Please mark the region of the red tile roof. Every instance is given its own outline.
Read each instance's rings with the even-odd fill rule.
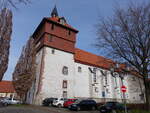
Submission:
[[[96,55],[82,50],[77,48],[75,50],[75,61],[81,63],[93,66],[102,68],[106,69],[110,69],[110,65],[111,66],[115,64],[115,62],[109,59],[104,58],[106,57],[98,56]]]
[[[15,92],[15,90],[13,86],[12,81],[1,81],[0,84],[0,93],[11,93]]]
[[[77,48],[75,50],[75,58],[74,56],[75,62],[76,62],[92,66],[99,67],[105,69],[110,70],[111,66],[113,66],[117,63],[113,61],[113,60],[105,58],[106,57],[99,56],[85,51]],[[120,68],[114,71],[119,72],[124,72],[124,71],[126,67],[126,65],[124,64],[120,64],[119,67]],[[136,72],[132,70],[131,69],[130,73],[136,76],[141,77],[141,75],[140,75]]]

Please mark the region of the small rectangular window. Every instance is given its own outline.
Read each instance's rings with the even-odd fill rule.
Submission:
[[[67,80],[63,80],[63,88],[67,88]]]
[[[51,42],[52,42],[52,40],[53,36],[49,34],[48,37],[48,41]]]
[[[69,29],[68,35],[71,35],[71,31]]]
[[[62,70],[62,72],[64,75],[68,75],[68,67],[64,66]]]
[[[54,30],[54,24],[51,25],[51,30]]]
[[[63,98],[67,98],[67,91],[63,91]]]
[[[82,72],[82,69],[79,65],[78,70],[78,72]]]
[[[53,54],[55,54],[55,49],[52,49],[51,52]]]

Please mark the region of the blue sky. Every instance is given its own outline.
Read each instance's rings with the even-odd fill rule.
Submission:
[[[49,17],[52,9],[54,8],[55,3],[57,4],[57,8],[58,10],[59,16],[64,16],[69,24],[73,26],[75,28],[79,30],[79,32],[77,36],[77,40],[76,47],[96,54],[100,55],[98,51],[93,45],[95,41],[96,36],[95,31],[95,27],[96,23],[101,20],[99,20],[99,16],[104,17],[110,17],[113,15],[114,7],[121,7],[126,8],[129,4],[131,1],[136,4],[136,3],[140,3],[144,1],[146,2],[149,0],[30,0],[33,2],[27,5],[20,4],[22,5],[18,5],[18,10],[12,9],[13,11],[13,30],[11,44],[9,60],[9,64],[8,69],[3,79],[7,80],[11,80],[12,78],[12,74],[14,70],[14,68],[21,53],[22,48],[25,44],[28,39],[28,38],[34,31],[44,16],[45,17]]]

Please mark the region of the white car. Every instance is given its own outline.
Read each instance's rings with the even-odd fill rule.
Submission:
[[[64,102],[68,99],[65,98],[59,98],[55,100],[54,99],[53,106],[59,107],[59,108],[63,107]]]
[[[6,104],[18,104],[22,103],[18,100],[10,98],[6,98],[0,101],[3,103]]]

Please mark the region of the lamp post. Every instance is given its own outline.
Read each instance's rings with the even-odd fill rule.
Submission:
[[[117,86],[116,76],[117,74],[116,75],[115,71],[120,69],[118,62],[117,64],[116,64],[112,66],[111,65],[110,72],[113,77],[115,77],[115,80]],[[125,109],[125,113],[127,113],[126,101],[125,92],[122,92],[122,94],[124,101]],[[121,85],[124,86],[123,82],[124,76],[125,75],[121,74],[118,72],[119,77],[121,80]]]

